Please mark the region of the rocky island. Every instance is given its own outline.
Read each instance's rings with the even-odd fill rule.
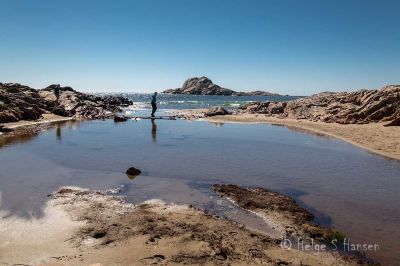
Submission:
[[[178,94],[199,95],[212,95],[235,96],[279,96],[279,94],[262,91],[244,92],[237,92],[233,90],[225,88],[215,84],[208,78],[203,76],[204,77],[196,77],[187,79],[184,83],[181,88],[170,89],[163,91],[163,93],[172,94]]]

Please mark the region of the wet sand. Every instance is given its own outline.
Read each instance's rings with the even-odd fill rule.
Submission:
[[[119,191],[106,192],[94,191],[73,187],[63,187],[51,195],[45,209],[45,216],[36,220],[24,220],[12,217],[0,220],[0,255],[0,263],[5,264],[82,265],[139,264],[146,265],[151,264],[166,265],[187,264],[220,265],[358,265],[367,263],[354,257],[346,256],[335,251],[303,251],[295,249],[286,250],[281,248],[278,239],[248,230],[242,225],[211,215],[187,205],[167,204],[159,200],[152,200],[136,205],[125,202],[122,198],[111,194]],[[304,214],[300,207],[295,205],[280,214],[286,219]],[[235,198],[235,193],[242,193],[241,189],[231,189],[229,195]],[[261,196],[253,200],[260,206],[265,199]],[[263,209],[266,216],[274,214],[267,209]],[[288,203],[279,199],[279,194],[272,194],[277,197],[277,202]]]

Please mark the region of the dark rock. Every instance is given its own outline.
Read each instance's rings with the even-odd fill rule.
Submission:
[[[125,122],[129,119],[127,117],[119,116],[114,116],[114,122]]]
[[[136,176],[141,174],[141,170],[138,169],[133,167],[130,167],[126,172],[127,175],[132,176]]]
[[[60,106],[57,106],[52,109],[52,113],[60,116],[64,116],[66,117],[70,116],[71,112],[72,111],[66,111],[64,108]]]

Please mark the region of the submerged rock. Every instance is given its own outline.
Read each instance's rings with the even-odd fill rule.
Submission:
[[[132,176],[136,176],[141,174],[141,170],[138,169],[134,167],[130,167],[126,172],[127,175]]]

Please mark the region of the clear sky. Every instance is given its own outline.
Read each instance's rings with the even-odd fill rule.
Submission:
[[[347,91],[362,88],[377,88],[387,84],[400,84],[400,1],[336,0],[276,0],[272,1],[200,0],[131,0],[127,1],[39,0],[0,0],[0,82],[19,82],[39,89],[53,83],[68,85],[82,91],[117,91],[146,92],[178,87],[189,77],[205,75],[221,86],[241,91],[264,90],[293,95],[306,95],[321,91]]]

